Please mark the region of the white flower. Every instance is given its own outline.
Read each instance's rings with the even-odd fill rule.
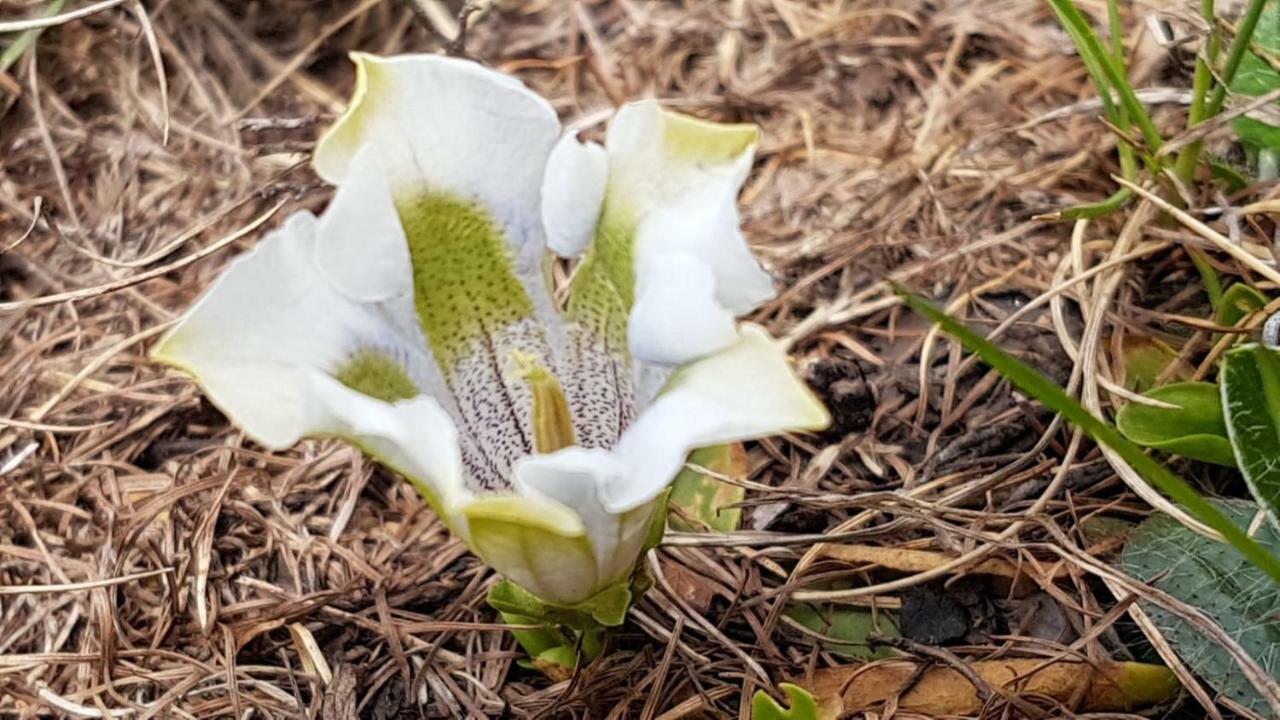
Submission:
[[[343,437],[412,481],[448,524],[485,562],[547,603],[572,606],[630,579],[660,497],[693,448],[827,425],[828,413],[794,375],[784,351],[761,328],[732,320],[773,293],[768,277],[751,256],[737,226],[736,195],[750,166],[757,131],[750,126],[721,126],[665,112],[652,103],[629,105],[616,114],[604,149],[564,138],[552,107],[516,80],[467,61],[426,55],[383,59],[358,55],[358,88],[351,107],[316,147],[315,168],[340,189],[322,217],[299,212],[233,264],[154,351],[155,357],[192,373],[213,402],[268,449],[285,449],[304,437]],[[559,310],[547,291],[547,244],[563,255],[585,254],[571,283],[567,308]]]

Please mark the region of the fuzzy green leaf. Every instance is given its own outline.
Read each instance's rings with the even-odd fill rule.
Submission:
[[[1280,87],[1280,74],[1268,63],[1250,50],[1244,54],[1237,71],[1230,84],[1231,91],[1240,95],[1259,96]],[[1242,116],[1234,119],[1232,125],[1244,145],[1252,152],[1280,149],[1280,128],[1254,119]],[[1280,55],[1280,2],[1269,0],[1263,9],[1251,39],[1253,45],[1274,56]]]
[[[671,488],[669,500],[686,515],[719,532],[728,533],[737,529],[741,521],[742,509],[736,506],[745,498],[745,489],[687,467],[678,475]],[[737,443],[699,449],[690,454],[688,462],[722,476],[744,479],[747,471],[745,449]],[[696,530],[677,516],[673,514],[669,519],[672,527],[681,530]]]
[[[832,653],[859,660],[871,660],[894,656],[893,650],[886,647],[871,648],[867,642],[867,637],[872,634],[888,637],[899,637],[897,618],[884,611],[873,613],[870,609],[837,605],[820,608],[806,603],[791,606],[785,613],[788,617],[813,631],[842,642],[820,641],[823,648]]]
[[[1227,353],[1221,374],[1222,400],[1228,429],[1238,465],[1254,498],[1266,511],[1274,524],[1280,516],[1280,353],[1256,344],[1248,344]]]
[[[1235,468],[1236,463],[1224,420],[1218,385],[1205,382],[1182,382],[1163,386],[1143,393],[1144,397],[1178,406],[1182,409],[1173,409],[1132,402],[1122,408],[1116,416],[1116,426],[1125,437],[1141,445],[1190,458]]]
[[[1207,539],[1165,515],[1154,515],[1132,531],[1120,563],[1127,573],[1206,613],[1272,676],[1280,680],[1280,652],[1280,587],[1229,545]],[[1220,693],[1262,715],[1270,716],[1268,705],[1222,648],[1194,626],[1154,605],[1143,603],[1143,608],[1183,660]],[[1238,527],[1248,527],[1257,511],[1257,504],[1240,500],[1213,501]],[[1264,523],[1255,539],[1272,553],[1280,552],[1280,536]]]

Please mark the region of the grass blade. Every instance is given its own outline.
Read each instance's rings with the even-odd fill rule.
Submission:
[[[1123,70],[1103,45],[1096,32],[1072,0],[1047,0],[1064,27],[1075,43],[1098,88],[1100,97],[1109,95],[1109,88],[1115,91],[1129,117],[1124,119],[1118,113],[1109,118],[1124,130],[1124,120],[1130,119],[1137,124],[1149,151],[1154,153],[1163,145],[1163,141],[1150,116],[1136,95]],[[1106,83],[1099,82],[1099,76],[1104,76]],[[1109,101],[1103,100],[1105,106]]]
[[[1275,581],[1280,583],[1280,560],[1256,542],[1185,482],[1144,452],[1140,447],[1123,437],[1113,425],[1095,416],[1045,376],[975,333],[962,323],[946,314],[918,295],[899,289],[899,294],[909,307],[936,323],[1022,391],[1034,397],[1047,407],[1079,427],[1096,441],[1109,447],[1122,457],[1146,480],[1184,507],[1199,520],[1215,530],[1252,563],[1264,571]]]

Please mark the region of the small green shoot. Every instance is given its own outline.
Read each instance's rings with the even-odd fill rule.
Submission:
[[[790,683],[782,683],[778,686],[787,694],[790,707],[784,708],[764,690],[757,691],[752,700],[752,720],[818,720],[818,705],[812,694],[802,688]]]
[[[7,72],[36,40],[43,29],[31,29],[20,33],[7,44],[0,56],[0,72]],[[67,0],[52,0],[44,9],[43,16],[48,17],[59,14]]]
[[[1074,42],[1092,78],[1107,111],[1108,119],[1122,131],[1127,131],[1131,122],[1137,125],[1148,150],[1155,153],[1162,147],[1163,141],[1150,115],[1139,99],[1127,77],[1122,55],[1110,52],[1105,48],[1094,28],[1072,0],[1048,0],[1049,4]],[[1110,101],[1110,94],[1113,90],[1119,97],[1119,107]]]
[[[1225,327],[1234,327],[1243,319],[1265,307],[1268,302],[1266,296],[1248,284],[1242,283],[1235,283],[1229,287],[1223,296],[1221,304],[1217,305],[1216,323]]]

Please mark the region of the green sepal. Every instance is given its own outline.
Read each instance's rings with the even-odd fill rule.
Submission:
[[[577,654],[574,647],[566,645],[560,645],[546,650],[540,653],[536,657],[540,663],[558,666],[570,670],[576,666],[577,660]],[[531,662],[530,664],[535,668],[539,668],[539,663]]]
[[[530,621],[567,626],[576,630],[589,630],[597,626],[614,627],[622,624],[633,597],[630,580],[612,585],[583,602],[568,606],[560,606],[543,601],[513,582],[505,579],[491,587],[487,599],[490,606],[502,613],[521,616]]]
[[[788,695],[789,708],[784,708],[764,690],[760,690],[755,693],[752,700],[752,720],[818,720],[818,705],[812,694],[802,688],[790,683],[782,683],[778,686]]]
[[[625,617],[632,600],[632,594],[629,582],[616,584],[605,589],[582,604],[582,610],[588,612],[597,622],[606,627],[615,627],[620,625],[625,621]]]
[[[548,625],[542,625],[536,629],[510,630],[521,646],[530,656],[537,657],[548,651],[558,647],[564,646],[567,642],[563,634]],[[508,625],[539,625],[540,621],[535,618],[518,614],[499,611],[503,621]]]
[[[502,613],[518,615],[537,620],[544,620],[547,613],[547,607],[536,597],[515,583],[505,579],[491,586],[487,596],[487,601],[490,606]]]

